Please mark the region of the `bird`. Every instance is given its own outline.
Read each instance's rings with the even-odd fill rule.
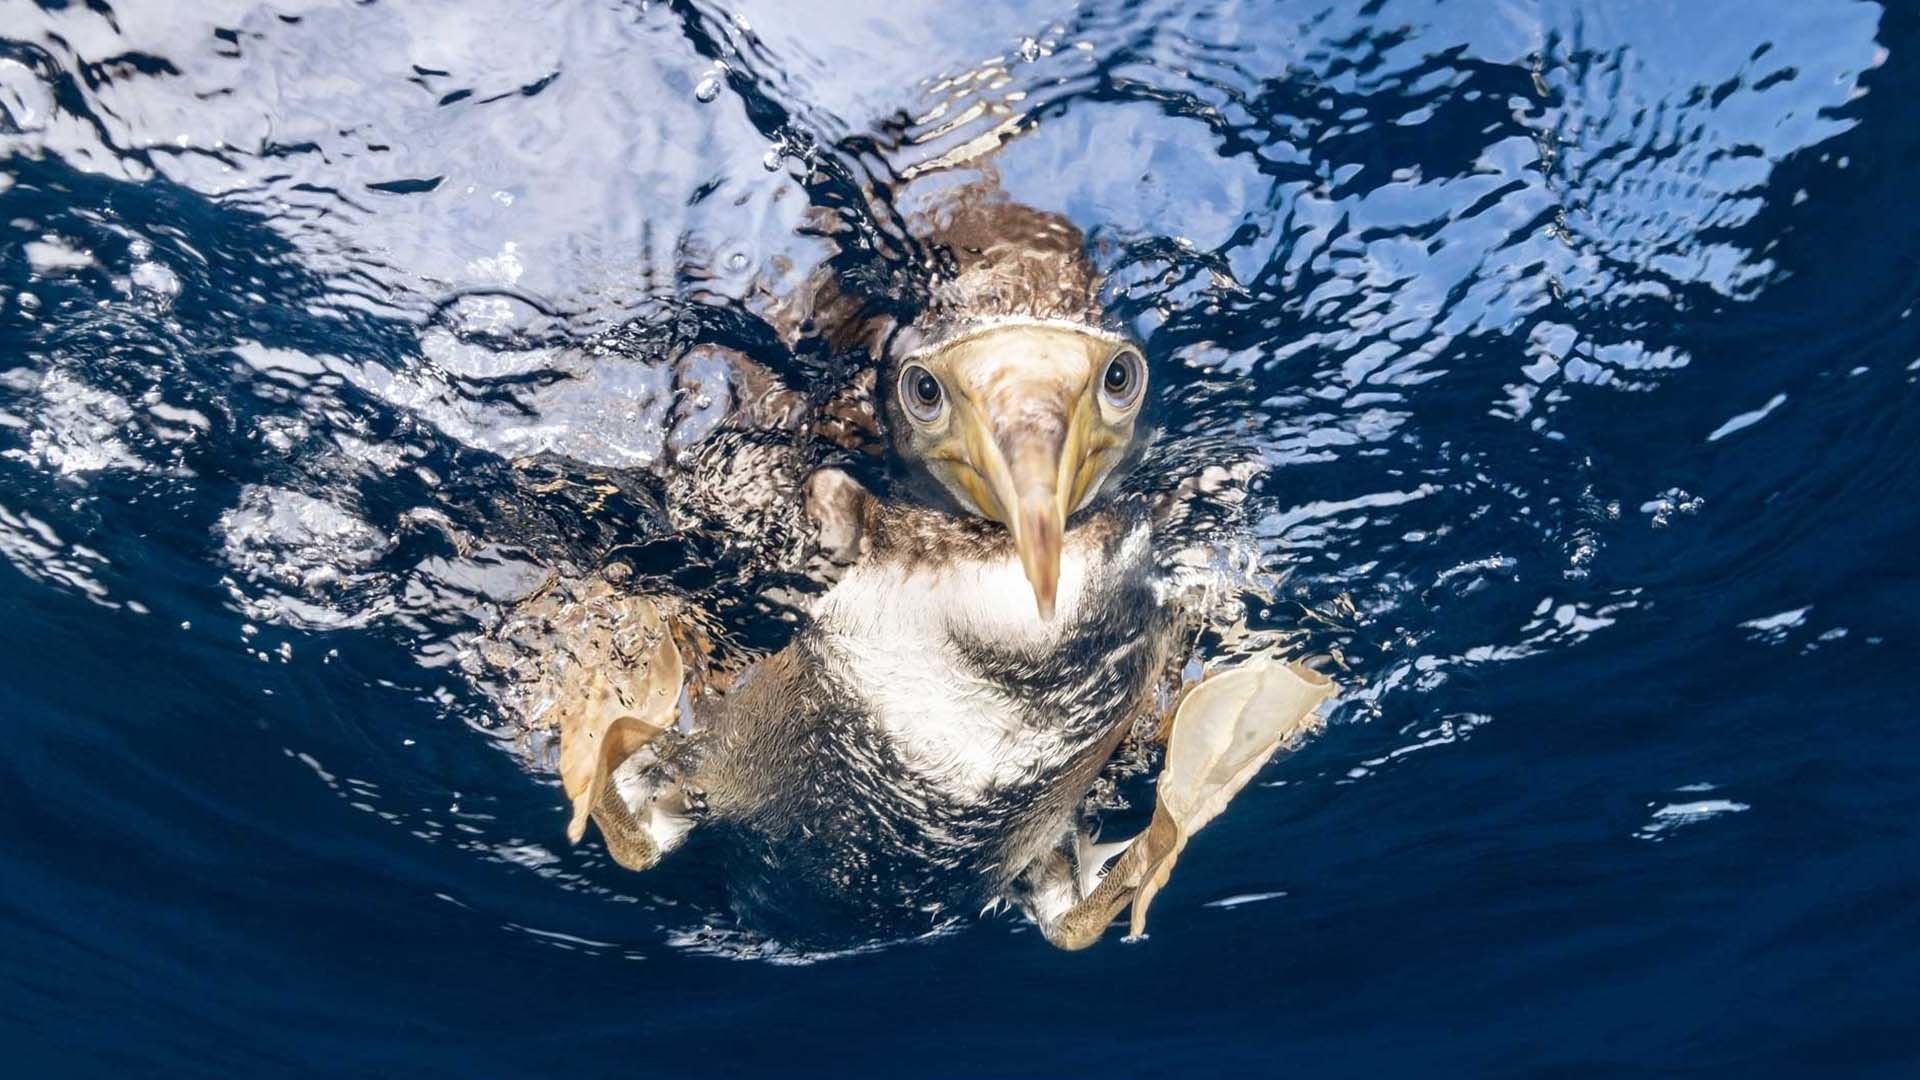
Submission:
[[[1163,739],[1192,664],[1207,595],[1182,580],[1181,533],[1196,493],[1233,487],[1249,474],[1215,466],[1177,482],[1138,469],[1153,436],[1153,372],[1142,343],[1105,310],[1084,234],[1064,216],[1023,205],[993,190],[967,190],[916,221],[928,271],[918,305],[877,311],[826,276],[784,311],[789,324],[876,359],[855,392],[816,406],[744,355],[730,355],[739,415],[788,438],[715,438],[690,452],[682,504],[736,505],[749,477],[797,502],[823,588],[803,601],[804,620],[783,648],[722,677],[693,679],[686,605],[601,583],[597,598],[627,605],[625,664],[575,642],[573,681],[560,688],[562,766],[576,810],[569,834],[578,841],[591,818],[622,866],[648,870],[696,836],[720,849],[734,909],[745,924],[781,941],[824,943],[930,932],[968,914],[1007,906],[1023,912],[1055,946],[1078,949],[1098,941],[1114,912],[1138,896],[1185,838],[1171,825],[1122,843],[1098,842],[1098,787],[1139,748]],[[869,451],[882,463],[877,483],[821,461],[800,435]],[[1265,750],[1296,739],[1324,692],[1316,689]]]

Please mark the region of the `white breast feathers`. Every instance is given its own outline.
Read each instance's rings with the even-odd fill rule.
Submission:
[[[1041,621],[1031,587],[1016,557],[913,566],[880,560],[856,564],[821,600],[815,614],[824,652],[844,683],[864,699],[879,726],[907,765],[962,801],[975,801],[994,787],[1015,783],[1037,771],[1057,765],[1083,748],[1068,743],[1059,724],[1034,723],[1001,686],[969,673],[959,656],[956,639],[991,642],[1012,651],[1051,652],[1066,643],[1078,624],[1089,586],[1097,585],[1101,567],[1144,558],[1148,530],[1142,525],[1111,554],[1070,534],[1063,552],[1054,619]]]

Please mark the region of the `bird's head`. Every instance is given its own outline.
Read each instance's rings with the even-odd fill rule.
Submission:
[[[987,325],[906,354],[892,366],[890,384],[883,384],[894,448],[909,465],[923,470],[964,510],[1008,527],[1043,619],[1052,619],[1067,518],[1094,499],[1135,447],[1148,376],[1142,351],[1124,339],[1089,326],[1066,322],[1032,321]]]

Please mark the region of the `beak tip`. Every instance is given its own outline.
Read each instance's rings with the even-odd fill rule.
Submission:
[[[1044,595],[1036,592],[1036,600],[1039,616],[1042,621],[1049,622],[1053,621],[1055,610],[1054,599],[1053,595]]]
[[[1050,503],[1041,503],[1024,509],[1015,532],[1016,545],[1036,602],[1041,621],[1051,622],[1054,618],[1060,571],[1062,540],[1062,521]]]

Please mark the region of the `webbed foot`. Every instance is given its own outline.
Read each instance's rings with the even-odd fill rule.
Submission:
[[[572,809],[566,832],[571,843],[583,840],[589,818],[598,825],[611,855],[620,865],[637,871],[650,868],[687,833],[695,820],[694,800],[666,768],[667,745],[659,741],[676,724],[682,705],[686,669],[662,603],[626,592],[601,575],[538,594],[523,605],[522,618],[536,622],[552,649],[535,690],[538,699],[552,703],[539,722],[558,731],[559,772]]]
[[[1334,683],[1316,671],[1263,654],[1235,667],[1209,674],[1187,691],[1173,717],[1166,761],[1158,782],[1153,818],[1091,891],[1081,890],[1084,898],[1056,917],[1036,919],[1049,942],[1064,949],[1082,949],[1098,941],[1121,908],[1131,905],[1129,938],[1143,936],[1147,911],[1191,837],[1218,815],[1277,751],[1294,749],[1324,725],[1316,710],[1335,692]]]

